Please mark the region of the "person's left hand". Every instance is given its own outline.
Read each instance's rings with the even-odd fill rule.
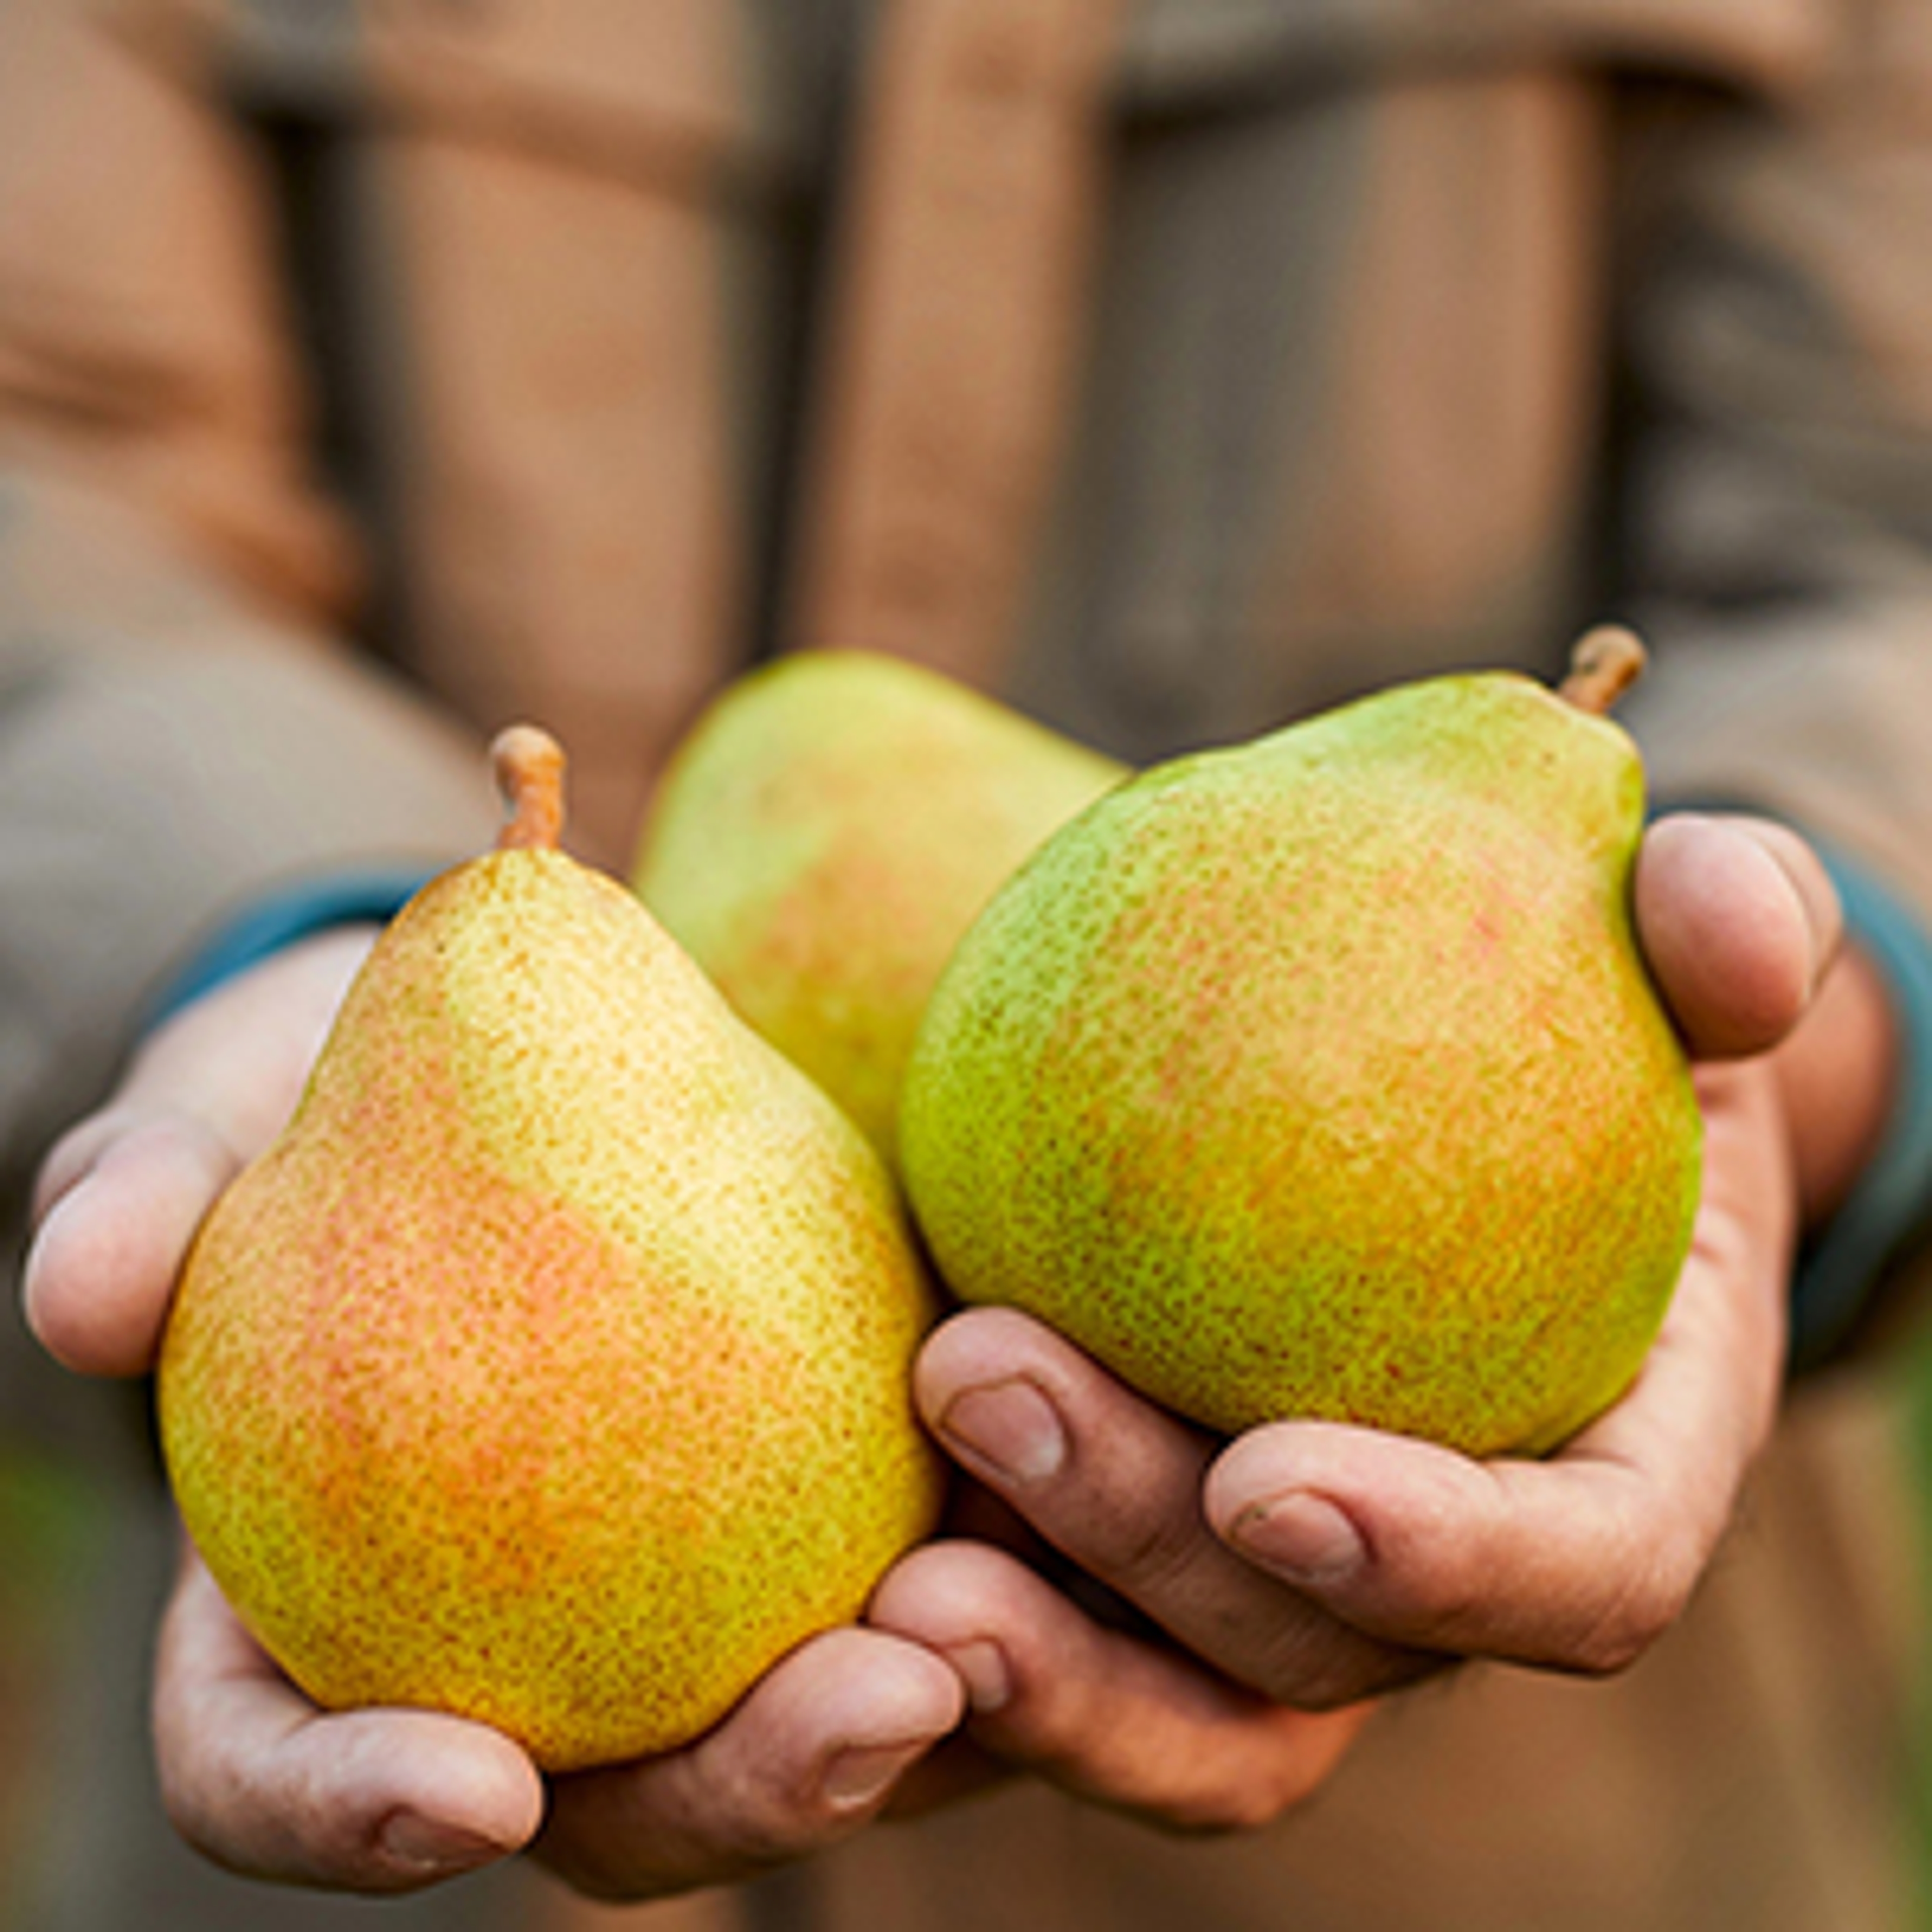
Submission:
[[[1802,1177],[1795,1158],[1831,1138],[1792,1130],[1775,1047],[1816,1033],[1846,1003],[1838,989],[1814,1000],[1838,946],[1837,901],[1810,850],[1781,828],[1751,820],[1664,820],[1646,842],[1636,885],[1638,926],[1653,971],[1691,1051],[1706,1130],[1705,1184],[1691,1250],[1664,1330],[1635,1385],[1614,1408],[1548,1460],[1477,1462],[1424,1442],[1336,1424],[1282,1422],[1222,1444],[1144,1401],[1044,1326],[1008,1310],[961,1313],[930,1337],[917,1366],[921,1412],[962,1468],[1130,1611],[1128,1619],[1093,1614],[999,1538],[956,1537],[916,1552],[886,1580],[872,1621],[951,1658],[969,1690],[971,1740],[989,1756],[1157,1821],[1184,1826],[1243,1826],[1270,1817],[1306,1792],[1362,1720],[1361,1701],[1469,1658],[1495,1658],[1571,1672],[1610,1673],[1630,1664],[1681,1615],[1726,1528],[1748,1472],[1774,1425],[1784,1361],[1786,1292]],[[1832,977],[1868,1000],[1871,988],[1848,961]]]

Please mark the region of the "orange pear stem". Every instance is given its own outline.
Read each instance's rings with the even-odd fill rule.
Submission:
[[[1648,658],[1645,647],[1634,633],[1621,626],[1606,625],[1592,628],[1579,640],[1572,650],[1569,673],[1558,688],[1557,695],[1580,710],[1599,716],[1607,716],[1616,700],[1642,674]]]
[[[556,740],[538,727],[518,724],[505,729],[495,740],[490,751],[493,773],[508,814],[496,840],[499,850],[557,848],[564,820],[563,784],[566,758]]]

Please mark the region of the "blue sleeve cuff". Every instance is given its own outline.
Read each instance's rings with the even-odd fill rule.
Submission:
[[[304,880],[254,900],[221,926],[151,1003],[144,1017],[144,1028],[151,1029],[193,1000],[300,939],[336,926],[367,922],[387,922],[433,875],[428,870],[398,870],[342,874]]]
[[[1904,1042],[1898,1098],[1880,1146],[1850,1198],[1816,1234],[1800,1258],[1792,1289],[1791,1358],[1794,1369],[1812,1366],[1828,1356],[1853,1326],[1888,1264],[1932,1219],[1932,940],[1918,916],[1859,866],[1814,837],[1810,842],[1828,870],[1844,906],[1848,935],[1860,945],[1888,981]]]

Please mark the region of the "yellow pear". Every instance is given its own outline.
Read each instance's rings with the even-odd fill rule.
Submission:
[[[921,1027],[902,1104],[902,1170],[940,1274],[964,1298],[1030,1309],[1177,1412],[1227,1432],[1288,1416],[1337,1418],[1430,1437],[1474,1454],[1547,1450],[1612,1402],[1634,1376],[1664,1316],[1687,1250],[1701,1183],[1701,1123],[1684,1057],[1636,950],[1628,899],[1645,789],[1635,746],[1600,711],[1639,659],[1634,639],[1596,634],[1562,696],[1514,674],[1446,676],[1388,691],[1244,746],[1178,760],[1124,785],[1054,836],[996,897],[952,957]]]
[[[811,1074],[892,1158],[899,1086],[921,1012],[951,950],[998,886],[1048,834],[1126,774],[1125,768],[933,670],[881,654],[814,650],[782,659],[739,680],[702,717],[671,763],[641,842],[632,876],[639,894],[751,1025]]]
[[[498,741],[499,772],[516,808],[499,848],[432,881],[383,934],[349,993],[291,1124],[217,1202],[194,1244],[164,1342],[159,1397],[166,1458],[187,1527],[232,1604],[296,1682],[325,1707],[415,1705],[495,1725],[556,1771],[662,1752],[700,1734],[784,1652],[860,1612],[880,1574],[933,1522],[939,1478],[910,1406],[908,1367],[933,1305],[893,1188],[871,1147],[830,1101],[742,1024],[629,892],[559,850],[560,754],[526,727]]]

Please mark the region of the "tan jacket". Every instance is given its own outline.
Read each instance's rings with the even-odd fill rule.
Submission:
[[[1633,711],[1661,790],[1786,810],[1932,914],[1932,9],[1916,0],[14,0],[0,22],[0,1171],[23,1174],[51,1131],[101,1090],[151,994],[226,912],[268,883],[372,860],[437,862],[488,836],[477,734],[519,714],[549,722],[572,750],[581,848],[621,861],[666,745],[733,666],[774,647],[860,643],[935,661],[1133,758],[1250,730],[1396,676],[1462,662],[1551,665],[1581,623],[1615,611],[1651,634],[1659,668]],[[1897,1924],[1894,1565],[1846,1515],[1893,1495],[1887,1442],[1857,1402],[1807,1405],[1699,1614],[1646,1665],[1609,1688],[1484,1672],[1394,1706],[1314,1814],[1239,1845],[1182,1848],[1034,1792],[862,1844],[734,1904],[766,1922],[958,1925],[1860,1928]]]

